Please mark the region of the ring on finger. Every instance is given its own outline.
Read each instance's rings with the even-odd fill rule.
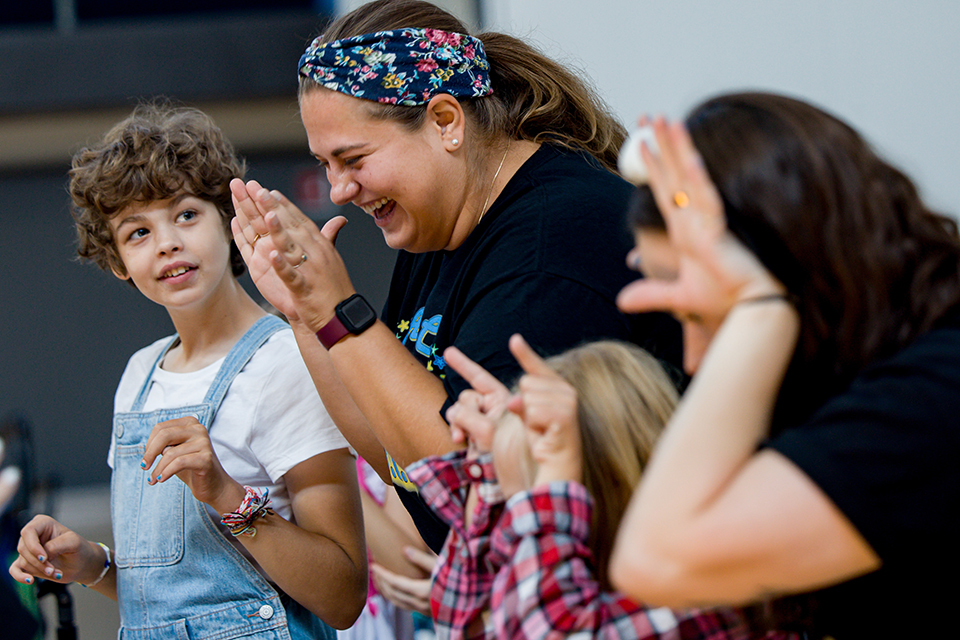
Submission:
[[[257,233],[251,243],[250,243],[252,250],[257,242],[257,241],[263,237],[265,237],[270,234],[268,233],[261,234]]]
[[[302,253],[300,260],[296,265],[293,266],[294,269],[300,268],[299,267],[306,262],[308,257],[306,253]]]
[[[679,190],[674,193],[673,198],[674,204],[679,208],[684,208],[688,206],[690,202],[690,199],[687,193],[681,190]]]

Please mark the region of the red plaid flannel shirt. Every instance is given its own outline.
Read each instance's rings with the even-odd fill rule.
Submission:
[[[451,528],[433,575],[431,606],[438,638],[507,638],[515,640],[576,637],[585,638],[652,640],[746,640],[754,638],[736,609],[692,610],[651,609],[632,602],[619,593],[602,591],[592,571],[592,553],[587,545],[593,503],[584,486],[577,483],[558,482],[515,495],[504,505],[489,453],[471,461],[462,450],[442,456],[423,459],[407,468],[407,476],[417,485],[424,500]],[[466,488],[475,484],[480,500],[469,528],[465,524]],[[768,640],[796,640],[796,636],[772,632],[762,637]]]
[[[419,493],[429,508],[450,525],[450,531],[434,571],[431,592],[431,606],[435,629],[439,638],[495,639],[489,618],[490,595],[496,568],[488,564],[490,531],[502,510],[504,499],[497,483],[490,454],[484,454],[474,460],[467,460],[465,451],[460,450],[443,456],[426,458],[409,466],[406,472],[411,481],[419,487]],[[469,527],[465,524],[466,489],[471,485],[476,486],[480,500]]]
[[[583,638],[669,640],[725,640],[753,638],[743,618],[734,609],[692,610],[650,609],[637,604],[617,592],[603,592],[592,570],[592,553],[588,546],[593,501],[584,486],[571,482],[554,483],[512,496],[490,540],[490,563],[500,567],[494,582],[491,603],[495,637],[515,640],[576,637]],[[785,634],[773,633],[765,638],[788,638]]]

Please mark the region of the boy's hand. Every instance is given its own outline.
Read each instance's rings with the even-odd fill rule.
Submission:
[[[104,551],[97,545],[83,538],[51,517],[39,514],[24,526],[17,546],[18,556],[9,568],[9,573],[16,581],[26,584],[32,584],[36,577],[62,583],[77,581],[86,583],[96,580],[104,565]]]
[[[229,476],[222,467],[214,451],[206,428],[193,416],[161,422],[153,428],[147,442],[141,466],[149,476],[149,485],[165,482],[176,476],[188,486],[196,499],[211,506],[219,513],[226,513],[235,510],[241,503],[245,494],[243,487]]]
[[[461,392],[457,402],[447,410],[446,417],[451,429],[453,440],[459,443],[469,439],[480,452],[490,452],[497,419],[506,409],[510,394],[506,386],[455,347],[448,347],[444,352],[443,356],[447,364],[470,384],[472,389]]]
[[[555,480],[566,480],[582,482],[582,458],[577,397],[575,389],[550,367],[526,342],[520,335],[516,334],[510,338],[509,348],[525,372],[518,385],[520,392],[509,401],[509,409],[521,417],[527,430],[527,439],[533,458],[539,464],[534,486],[543,485]]]

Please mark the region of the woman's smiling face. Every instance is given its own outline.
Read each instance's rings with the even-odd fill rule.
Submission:
[[[352,203],[373,216],[389,247],[416,253],[448,249],[456,222],[464,203],[464,177],[459,165],[445,147],[439,125],[428,117],[420,130],[412,132],[395,121],[374,118],[366,101],[326,89],[313,89],[302,95],[300,102],[301,115],[307,134],[311,152],[325,168],[331,187],[331,200],[338,205]]]

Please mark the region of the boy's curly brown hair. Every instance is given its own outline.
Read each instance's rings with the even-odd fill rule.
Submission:
[[[132,114],[112,128],[97,145],[82,149],[73,156],[68,189],[73,203],[72,211],[78,240],[78,255],[95,263],[104,270],[126,275],[126,270],[120,258],[109,220],[127,207],[171,198],[186,193],[214,204],[220,213],[229,238],[231,218],[235,215],[229,185],[231,179],[244,177],[246,167],[210,117],[195,108],[176,106],[164,100],[138,105]],[[232,272],[237,277],[246,270],[235,243],[230,242]]]

